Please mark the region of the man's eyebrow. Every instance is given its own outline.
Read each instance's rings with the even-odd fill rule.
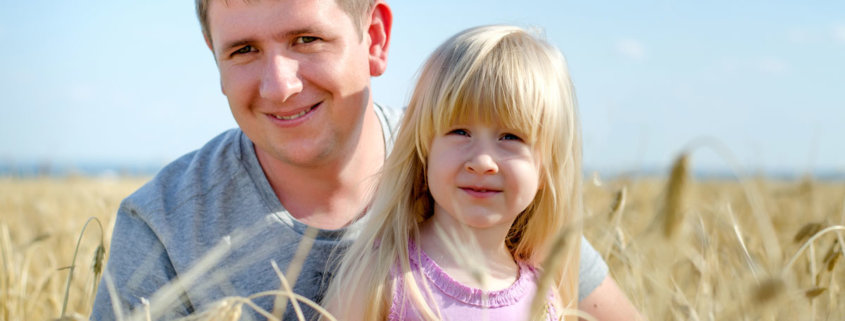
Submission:
[[[323,28],[315,27],[307,27],[291,30],[286,32],[280,33],[276,35],[277,39],[286,39],[297,36],[305,34],[312,34],[321,35],[325,33]]]
[[[226,52],[232,49],[233,48],[240,47],[247,44],[254,42],[254,40],[250,39],[242,39],[240,40],[236,40],[224,43],[220,48],[221,52],[220,51],[221,54]]]

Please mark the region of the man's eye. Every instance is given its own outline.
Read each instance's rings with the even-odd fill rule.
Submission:
[[[232,53],[232,56],[242,54],[246,54],[255,51],[255,49],[254,47],[250,45],[247,45],[240,48]]]
[[[301,37],[297,37],[295,42],[298,44],[305,44],[313,42],[319,40],[319,38],[318,37],[310,36],[299,36]]]

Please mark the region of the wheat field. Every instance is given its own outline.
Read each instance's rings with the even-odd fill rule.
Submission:
[[[845,320],[845,267],[840,265],[845,221],[845,182],[830,182],[807,179],[790,181],[755,178],[736,180],[697,180],[689,176],[685,158],[681,158],[666,179],[625,177],[604,181],[598,175],[585,179],[585,206],[584,233],[609,264],[611,273],[638,309],[651,320]],[[120,201],[149,178],[97,178],[73,176],[60,178],[0,178],[0,249],[2,253],[2,271],[0,275],[0,317],[5,320],[82,320],[89,314],[100,266],[95,264],[100,245],[107,249],[115,213]],[[70,287],[65,286],[72,272]]]

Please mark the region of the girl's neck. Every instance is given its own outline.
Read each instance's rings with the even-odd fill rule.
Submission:
[[[491,291],[505,289],[514,283],[518,277],[519,267],[506,247],[504,241],[508,231],[501,231],[494,228],[486,229],[475,229],[458,225],[458,222],[444,222],[433,217],[420,225],[420,248],[451,277],[462,284],[487,291]],[[479,280],[474,273],[473,269],[479,269],[483,272],[484,280]]]

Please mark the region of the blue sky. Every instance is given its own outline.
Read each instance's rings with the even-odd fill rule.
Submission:
[[[420,64],[438,44],[456,32],[475,25],[501,23],[542,28],[548,39],[566,54],[578,96],[584,137],[584,166],[604,172],[665,168],[687,144],[703,140],[728,152],[715,153],[712,147],[695,149],[692,166],[701,169],[726,169],[732,162],[748,171],[784,171],[831,170],[845,173],[845,30],[845,3],[838,1],[586,1],[409,1],[390,1],[395,20],[387,74],[373,80],[375,100],[395,107],[404,105]],[[60,164],[95,162],[121,164],[163,164],[197,147],[225,129],[236,126],[220,91],[217,70],[200,34],[191,1],[57,1],[37,0],[0,2],[0,76],[0,163],[50,162]]]

